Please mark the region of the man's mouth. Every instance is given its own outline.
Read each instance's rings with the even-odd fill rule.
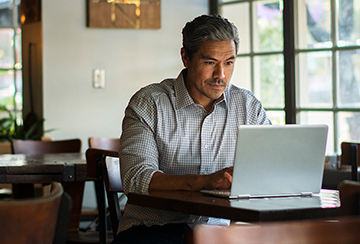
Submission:
[[[213,88],[218,89],[220,89],[224,87],[224,85],[223,84],[213,83],[214,84],[210,84]]]
[[[220,79],[216,80],[212,80],[208,82],[210,86],[211,85],[214,86],[212,85],[219,86],[225,86],[226,84],[226,82],[224,80]]]

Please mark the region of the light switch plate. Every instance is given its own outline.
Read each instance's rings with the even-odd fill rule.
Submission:
[[[104,88],[105,86],[105,73],[104,69],[94,69],[93,72],[93,87],[96,88]]]

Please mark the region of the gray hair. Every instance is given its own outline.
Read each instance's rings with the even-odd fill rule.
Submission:
[[[235,44],[237,53],[240,41],[237,27],[227,19],[222,17],[218,15],[202,15],[189,22],[188,21],[182,31],[183,39],[183,47],[191,60],[193,56],[199,49],[201,45],[204,41],[224,41],[233,40]]]

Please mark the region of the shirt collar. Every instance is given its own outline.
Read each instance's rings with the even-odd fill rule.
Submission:
[[[187,106],[194,104],[193,100],[189,94],[185,85],[184,75],[186,74],[186,69],[183,69],[178,76],[174,83],[175,97],[175,101],[176,109],[180,109]]]
[[[180,73],[176,79],[174,83],[175,96],[176,103],[175,101],[176,107],[176,109],[180,109],[187,106],[194,104],[194,102],[189,93],[185,85],[185,82],[184,77],[186,74],[187,70],[183,69]],[[229,94],[229,88],[230,84],[229,85],[225,90],[223,94],[220,98],[215,101],[214,106],[215,106],[223,102],[224,102],[227,108],[227,98]]]

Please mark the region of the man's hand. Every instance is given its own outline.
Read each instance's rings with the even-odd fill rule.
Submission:
[[[233,171],[233,167],[227,167],[229,168],[224,168],[224,169],[209,175],[208,174],[209,179],[208,181],[209,185],[204,187],[206,188],[204,189],[228,189],[231,187]]]
[[[152,178],[149,185],[149,190],[181,190],[198,191],[204,189],[230,189],[232,181],[233,167],[229,167],[208,175],[197,175],[193,174],[183,175],[171,175],[158,172],[155,173]]]

